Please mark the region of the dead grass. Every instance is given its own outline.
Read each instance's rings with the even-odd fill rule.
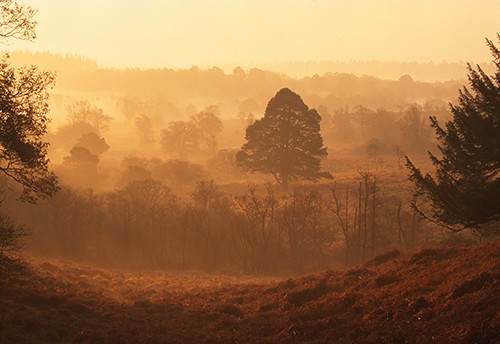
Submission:
[[[30,265],[20,268],[18,263],[0,270],[0,342],[7,343],[360,343],[498,343],[500,339],[499,293],[500,243],[492,242],[477,246],[431,249],[405,254],[393,251],[375,258],[363,265],[347,271],[330,271],[294,279],[255,278],[189,273],[158,272],[138,273],[108,270],[66,262],[33,258],[28,259]]]

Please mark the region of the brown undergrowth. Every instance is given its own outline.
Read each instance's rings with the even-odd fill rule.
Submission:
[[[111,271],[72,263],[30,258],[26,264],[2,262],[0,273],[0,342],[5,343],[496,343],[500,342],[500,297],[499,293],[500,243],[491,242],[487,244],[430,249],[400,254],[397,250],[379,256],[364,264],[345,271],[330,271],[294,279],[250,278],[166,272],[137,273]]]

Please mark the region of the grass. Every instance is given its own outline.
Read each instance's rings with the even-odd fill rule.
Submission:
[[[428,249],[409,253],[389,252],[353,269],[342,271],[329,271],[297,278],[258,278],[200,274],[193,272],[137,272],[113,271],[69,262],[26,257],[27,264],[11,264],[0,270],[0,342],[5,343],[430,343],[500,343],[499,288],[500,262],[500,242],[491,242],[486,244]]]

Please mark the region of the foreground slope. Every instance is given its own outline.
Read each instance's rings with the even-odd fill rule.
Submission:
[[[25,267],[0,265],[0,342],[14,343],[226,343],[500,343],[500,315],[499,274],[500,242],[490,242],[483,245],[430,249],[404,254],[395,251],[379,256],[365,264],[346,271],[330,271],[301,278],[284,280],[262,279],[237,279],[233,277],[172,273],[125,273],[74,265],[70,263],[33,259]]]

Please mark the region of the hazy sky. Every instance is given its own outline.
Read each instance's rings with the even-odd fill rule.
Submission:
[[[26,0],[20,1],[38,9],[38,37],[35,43],[12,43],[11,48],[27,49],[75,54],[94,59],[103,66],[132,67],[175,67],[206,66],[227,64],[256,65],[260,62],[290,61],[363,60],[438,62],[445,60],[449,62],[463,61],[478,62],[490,61],[490,55],[484,43],[485,36],[496,41],[496,33],[500,31],[500,1],[496,0],[342,0],[98,0]]]

